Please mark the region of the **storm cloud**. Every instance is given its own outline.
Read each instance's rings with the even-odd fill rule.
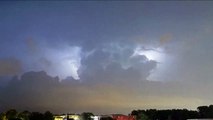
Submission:
[[[176,82],[169,82],[165,83],[152,81],[136,81],[132,78],[128,85],[121,79],[117,79],[117,75],[104,78],[102,77],[105,81],[101,81],[97,82],[101,77],[97,77],[98,80],[93,81],[94,79],[86,82],[82,82],[78,80],[70,79],[60,81],[58,77],[52,77],[48,75],[43,71],[39,72],[28,72],[24,74],[19,78],[15,77],[9,82],[7,86],[1,88],[0,96],[1,106],[1,110],[6,110],[11,108],[15,108],[19,110],[23,110],[28,109],[32,111],[41,111],[50,110],[55,113],[77,112],[81,113],[83,111],[89,111],[93,112],[97,114],[116,113],[129,113],[132,109],[159,108],[163,109],[176,107],[177,108],[189,108],[194,109],[190,106],[202,105],[210,102],[213,98],[208,95],[212,91],[204,83],[196,84]],[[208,98],[208,101],[204,101],[201,99],[199,99],[203,97]],[[117,82],[111,82],[116,78]],[[193,94],[195,92],[198,94]],[[111,81],[108,79],[111,78]],[[200,90],[202,87],[202,91]]]
[[[97,113],[114,113],[112,112],[129,113],[132,109],[149,108],[181,108],[185,107],[193,109],[200,105],[209,105],[213,99],[211,95],[212,87],[212,65],[213,56],[212,51],[213,13],[212,2],[208,1],[166,2],[150,1],[152,2],[138,1],[97,2],[93,1],[89,2],[49,1],[41,2],[37,1],[33,2],[11,2],[1,1],[0,8],[0,95],[0,110],[5,110],[11,108],[16,108],[20,110],[41,111],[51,110],[56,113],[60,113],[90,111]]]

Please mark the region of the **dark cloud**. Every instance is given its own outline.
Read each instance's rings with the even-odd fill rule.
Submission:
[[[41,108],[42,110],[42,106],[39,105],[43,103],[42,102],[46,101],[46,99],[50,97],[51,93],[52,90],[59,85],[59,81],[58,78],[54,78],[49,76],[44,72],[29,72],[24,74],[23,74],[19,80],[18,77],[14,77],[2,91],[1,98],[3,108],[7,108],[5,109],[16,107],[14,108],[23,109],[27,109],[32,110],[36,108]]]
[[[13,58],[2,58],[4,59],[0,59],[0,76],[15,75],[20,74],[22,71],[22,65],[21,61],[17,60],[19,59]]]
[[[96,84],[92,84],[91,85],[92,81],[83,82],[74,80],[70,77],[60,82],[59,81],[58,77],[52,77],[48,75],[43,71],[39,72],[29,72],[25,73],[19,78],[15,77],[9,82],[7,86],[0,88],[0,102],[1,110],[6,110],[11,108],[15,108],[19,110],[42,111],[50,110],[55,113],[80,112],[84,111],[90,111],[96,113],[110,113],[114,112],[129,113],[132,109],[153,108],[173,108],[175,107],[180,108],[182,107],[187,108],[196,107],[201,104],[209,102],[202,99],[204,97],[208,98],[209,100],[213,100],[212,96],[208,96],[207,93],[211,93],[212,89],[209,86],[205,88],[205,84],[196,84],[176,82],[167,82],[166,84],[161,82],[147,81],[133,81],[134,77],[125,76],[124,77],[124,73],[117,73],[122,71],[119,65],[111,64],[113,65],[107,69],[112,68],[110,72],[105,72],[107,77],[108,78],[101,77],[97,77],[97,79],[114,79],[118,80],[117,83],[113,81],[103,82],[96,82]],[[121,81],[125,78],[131,80],[127,84]],[[123,75],[122,79],[120,75]],[[193,94],[195,92],[198,94]],[[202,88],[202,91],[199,89]]]

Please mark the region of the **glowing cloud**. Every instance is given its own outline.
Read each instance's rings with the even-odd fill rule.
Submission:
[[[51,61],[52,65],[50,67],[46,68],[44,68],[49,74],[53,75],[57,75],[61,78],[63,79],[69,76],[71,76],[75,79],[79,79],[78,73],[77,72],[80,66],[81,56],[80,57],[81,49],[82,48],[75,46],[65,46],[63,49],[59,50],[52,49],[48,49],[45,55],[48,60]]]
[[[165,56],[162,49],[161,48],[151,49],[146,49],[139,47],[138,46],[135,50],[133,55],[142,55],[147,56],[145,57],[149,60],[153,60],[159,62],[163,62]]]

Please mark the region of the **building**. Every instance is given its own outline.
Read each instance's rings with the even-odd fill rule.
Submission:
[[[92,118],[90,119],[95,120],[100,120],[101,116],[95,115],[90,117]]]
[[[69,114],[67,115],[68,119],[77,120],[82,120],[82,119],[81,115],[77,114]]]
[[[66,120],[67,116],[65,115],[55,115],[54,118],[54,120]]]
[[[68,114],[64,115],[56,115],[54,116],[54,120],[82,120],[82,119],[81,115],[77,114]]]
[[[129,116],[120,114],[113,114],[112,116],[113,120],[136,120],[134,116],[130,115]]]
[[[89,117],[93,120],[100,120],[101,118],[101,116],[96,115]]]
[[[113,114],[111,115],[102,115],[98,116],[100,115],[95,115],[90,117],[91,119],[92,120],[136,120],[134,116],[128,115],[130,116],[119,114]],[[81,115],[77,114],[68,114],[64,115],[56,115],[54,116],[54,120],[83,120],[83,117]]]

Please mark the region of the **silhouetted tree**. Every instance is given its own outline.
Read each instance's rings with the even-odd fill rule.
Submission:
[[[199,118],[199,113],[196,111],[188,111],[187,116],[188,114],[188,119],[192,119]]]
[[[200,106],[197,108],[199,113],[200,118],[207,118],[208,114],[207,116],[208,110],[208,106]]]
[[[208,116],[209,118],[213,118],[213,105],[210,105],[208,109]]]
[[[18,114],[16,110],[15,109],[11,109],[7,111],[6,114],[6,118],[9,120],[11,120],[17,118],[17,114]]]
[[[199,117],[202,118],[213,118],[213,105],[208,105],[210,106],[200,106],[197,108],[199,113]]]
[[[155,109],[148,109],[150,110],[146,110],[145,112],[148,117],[152,120],[156,120],[157,118],[157,110]]]
[[[170,116],[171,114],[171,110],[159,110],[157,113],[157,119],[162,120],[167,120]]]
[[[94,114],[89,112],[84,112],[80,115],[82,115],[83,120],[92,120],[91,116],[94,116]]]
[[[132,115],[136,116],[136,119],[139,120],[149,120],[150,119],[146,114],[145,110],[136,110],[138,111],[134,110],[131,112],[131,116]]]
[[[47,111],[44,113],[44,119],[47,120],[54,120],[53,114],[51,112]]]
[[[29,115],[29,120],[45,120],[44,115],[42,113],[36,112],[32,112],[30,116]]]
[[[18,115],[18,119],[19,118],[23,120],[29,120],[29,118],[31,114],[29,111],[22,111],[24,112],[20,112]]]
[[[137,120],[150,120],[148,116],[144,113],[139,113],[137,117]]]
[[[138,114],[138,110],[133,110],[131,113],[131,115],[137,116]]]
[[[138,120],[150,119],[151,120],[181,120],[194,119],[199,117],[199,115],[197,111],[189,111],[186,109],[178,109],[166,110],[162,110],[150,109],[148,110],[133,110],[131,113],[131,115],[135,115],[137,119]]]

